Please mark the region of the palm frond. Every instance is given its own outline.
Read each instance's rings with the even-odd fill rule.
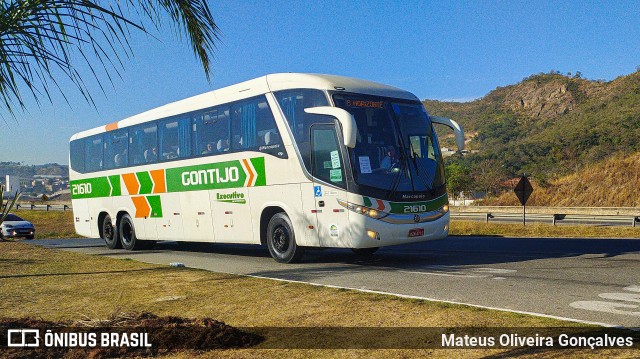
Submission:
[[[51,100],[50,87],[56,88],[64,95],[55,76],[65,76],[73,83],[88,102],[93,102],[89,89],[85,84],[83,74],[79,73],[72,61],[73,57],[81,59],[88,65],[89,73],[103,91],[104,74],[109,82],[113,82],[112,73],[120,77],[124,58],[133,55],[129,39],[131,29],[149,33],[143,23],[145,18],[157,27],[162,25],[163,13],[167,13],[180,34],[185,33],[209,80],[211,71],[211,57],[220,38],[220,31],[215,23],[205,0],[126,0],[127,10],[133,10],[140,16],[135,21],[126,16],[120,2],[111,2],[107,5],[101,5],[105,1],[69,0],[12,0],[0,2],[0,106],[13,115],[15,104],[24,109],[25,101],[21,89],[25,91],[39,103],[41,96]]]

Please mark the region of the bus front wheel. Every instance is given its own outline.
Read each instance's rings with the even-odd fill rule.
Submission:
[[[267,229],[267,244],[270,254],[277,262],[284,263],[292,263],[300,260],[304,253],[304,248],[297,245],[295,239],[295,234],[290,219],[283,211],[275,214],[270,220]]]
[[[101,231],[102,237],[105,241],[106,245],[109,249],[113,249],[120,248],[121,245],[118,236],[117,230],[111,221],[111,217],[107,214],[103,220],[101,226]]]

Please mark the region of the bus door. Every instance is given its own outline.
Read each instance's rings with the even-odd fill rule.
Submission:
[[[214,242],[214,233],[210,197],[211,191],[187,191],[180,193],[180,200],[182,207],[182,215],[184,238],[187,241],[193,241]]]
[[[242,243],[253,243],[253,229],[251,225],[251,214],[248,189],[247,187],[241,187],[239,188],[232,188],[215,190],[212,194],[211,206],[214,224],[215,242]]]
[[[315,198],[315,206],[317,221],[317,231],[319,238],[320,246],[327,247],[351,247],[348,214],[345,208],[338,203],[338,199],[346,201],[346,183],[344,163],[344,158],[334,124],[316,124],[311,127],[311,165],[313,180],[313,194]]]

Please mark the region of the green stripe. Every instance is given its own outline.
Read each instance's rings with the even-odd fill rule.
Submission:
[[[259,157],[261,158],[254,158],[250,159],[251,163],[253,166],[256,172],[257,176],[255,184],[255,186],[265,186],[266,184],[265,165],[264,161],[264,157]]]
[[[447,194],[445,194],[433,200],[428,201],[416,202],[390,202],[391,213],[418,213],[434,211],[442,207],[448,203],[448,198]]]
[[[418,213],[429,212],[434,211],[439,209],[448,203],[448,198],[447,193],[435,199],[429,201],[415,202],[388,202],[390,207],[390,213]],[[376,199],[365,196],[363,196],[364,205],[368,207],[372,207],[373,203]]]
[[[150,194],[152,191],[153,187],[153,183],[151,178],[149,172],[138,172],[137,171],[136,176],[140,184],[139,194]]]
[[[155,195],[153,196],[147,196],[146,198],[148,201],[151,208],[150,218],[160,218],[163,216],[162,209],[161,200],[159,195]]]
[[[120,196],[121,194],[121,188],[120,175],[113,175],[108,177],[108,180],[112,188],[111,196]]]
[[[244,187],[247,176],[240,160],[230,161],[185,167],[171,168],[165,170],[167,188],[167,192],[177,192]],[[96,198],[122,195],[121,175],[113,175],[70,181],[72,199]],[[256,174],[255,186],[266,186],[266,179],[265,162],[264,157],[249,158]],[[139,194],[151,194],[153,189],[153,183],[149,171],[134,173],[140,184]]]
[[[109,181],[107,177],[98,177],[96,178],[91,178],[79,180],[74,180],[70,182],[71,195],[72,199],[95,198],[104,197],[108,197],[111,192],[111,186],[109,185]]]

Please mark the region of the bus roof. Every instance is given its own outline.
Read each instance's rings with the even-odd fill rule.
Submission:
[[[334,75],[299,73],[277,73],[264,76],[222,88],[171,103],[155,108],[119,121],[80,132],[72,136],[71,140],[97,134],[112,129],[126,127],[150,121],[169,117],[214,106],[228,102],[240,100],[273,91],[301,88],[328,90],[335,90],[411,100],[419,100],[416,96],[409,92],[398,88],[366,80]]]

